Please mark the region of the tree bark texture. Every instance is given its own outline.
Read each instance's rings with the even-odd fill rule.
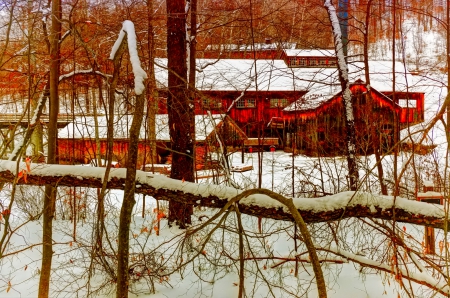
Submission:
[[[147,116],[148,136],[148,140],[150,144],[150,151],[151,160],[145,162],[150,162],[152,165],[152,171],[154,171],[153,164],[158,163],[158,159],[156,143],[156,116],[158,109],[158,92],[156,84],[155,69],[154,65],[155,61],[155,35],[153,9],[153,0],[149,0],[147,3],[148,23],[148,29],[147,40],[148,46],[147,50],[148,54],[148,69],[147,71],[149,78],[147,81],[147,95],[148,99],[147,106]]]
[[[342,90],[342,94],[344,109],[344,118],[346,133],[346,151],[349,175],[349,188],[354,191],[357,190],[357,186],[359,178],[358,167],[357,168],[356,157],[355,122],[353,113],[352,96],[349,86],[350,86],[348,75],[348,67],[344,53],[344,47],[342,39],[342,35],[337,16],[335,7],[333,5],[331,0],[325,0],[325,5],[332,27],[335,47],[338,63],[338,70],[339,78]]]
[[[172,153],[172,159],[171,178],[187,181],[194,181],[194,142],[195,138],[194,125],[194,105],[189,98],[189,93],[187,85],[186,24],[185,0],[167,0],[167,31],[168,69],[168,86],[169,92],[167,102],[168,107],[169,129]],[[178,201],[170,201],[168,219],[170,224],[174,222],[182,228],[191,223],[191,216],[193,213],[192,205],[187,205]]]
[[[317,211],[298,209],[301,215],[306,223],[315,223],[339,220],[352,217],[361,218],[367,217],[391,220],[395,209],[396,221],[439,228],[444,228],[444,218],[439,216],[428,216],[410,212],[394,206],[387,208],[374,205],[372,207],[367,205],[350,205],[343,208],[338,208],[326,211]],[[153,176],[147,176],[148,181],[143,181],[142,177],[148,174],[141,171],[137,171],[137,179],[135,192],[151,196],[160,200],[174,201],[184,205],[201,206],[215,208],[222,208],[229,200],[217,195],[207,195],[203,196],[197,193],[191,193],[185,190],[172,190],[160,187],[156,187],[152,185]],[[17,176],[13,174],[10,170],[5,170],[4,164],[0,163],[0,181],[9,182],[16,180],[18,185],[43,185],[50,184],[56,186],[89,187],[94,188],[101,188],[103,178],[83,177],[68,175],[59,176],[56,174],[49,174],[46,176],[33,174],[33,167],[27,178],[27,184],[23,179],[17,180]],[[291,213],[282,209],[258,206],[256,201],[253,205],[239,203],[239,209],[241,213],[255,216],[263,218],[268,218],[287,221],[293,221],[293,217]],[[125,182],[125,178],[119,178],[112,175],[107,184],[107,189],[124,189]],[[168,178],[166,182],[160,182],[160,175],[157,175],[158,181],[158,185],[162,184],[168,185],[178,181]],[[194,184],[196,191],[201,186],[197,184]],[[414,203],[427,205],[429,203],[411,202]],[[121,171],[125,171],[125,169],[115,169]],[[16,165],[10,161],[12,166]],[[187,187],[188,182],[185,182]]]
[[[366,7],[365,31],[363,36],[364,40],[363,42],[364,60],[365,77],[367,90],[368,101],[371,109],[369,117],[370,122],[369,124],[371,128],[371,140],[376,160],[376,165],[378,173],[378,178],[380,183],[381,193],[384,195],[388,195],[387,189],[386,185],[384,181],[384,172],[380,154],[380,144],[378,136],[376,132],[375,126],[371,124],[376,122],[374,118],[375,113],[372,112],[374,108],[373,104],[373,100],[371,90],[371,85],[369,71],[369,35],[372,0],[368,0]]]
[[[57,121],[59,110],[59,94],[58,90],[59,80],[60,56],[61,22],[61,0],[54,0],[52,3],[51,33],[50,38],[51,45],[50,50],[50,75],[49,84],[50,88],[49,95],[50,100],[49,111],[48,139],[47,164],[53,164],[57,163]],[[56,188],[50,185],[46,185],[44,197],[43,224],[43,251],[40,280],[38,294],[38,298],[46,298],[50,296],[50,280],[53,251],[52,246],[52,222],[55,210],[56,194]]]
[[[134,115],[130,131],[128,155],[126,166],[126,174],[124,192],[124,196],[120,214],[120,219],[118,241],[118,251],[117,286],[116,297],[121,298],[128,297],[129,279],[128,265],[129,259],[129,241],[131,217],[133,208],[135,204],[136,174],[136,168],[138,153],[139,134],[144,114],[145,98],[145,93],[136,96],[136,101]]]

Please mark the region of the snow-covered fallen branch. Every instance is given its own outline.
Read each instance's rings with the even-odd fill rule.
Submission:
[[[430,274],[426,272],[417,272],[403,268],[397,268],[397,269],[403,278],[413,281],[419,284],[425,285],[429,287],[446,296],[450,294],[450,288],[446,281],[447,280],[438,280]],[[321,247],[316,249],[320,250],[325,251],[333,253],[338,256],[343,257],[350,261],[357,263],[364,267],[375,268],[373,269],[384,271],[393,274],[392,267],[387,264],[369,259],[363,256],[357,255],[341,249],[336,247],[332,247],[326,248]]]
[[[393,197],[375,195],[368,193],[350,191],[319,198],[294,198],[293,202],[307,223],[332,221],[352,217],[367,217],[391,220],[395,209],[396,221],[443,228],[445,214],[442,206],[399,198],[395,199],[395,208]],[[221,185],[191,183],[173,179],[160,175],[137,171],[136,178],[136,192],[154,197],[161,200],[171,200],[201,206],[216,208],[221,208],[232,198],[243,191],[234,188]],[[0,181],[9,182],[17,181],[18,184],[39,185],[51,184],[57,186],[69,186],[101,188],[105,169],[85,166],[33,164],[27,176],[27,182],[17,178],[16,167],[16,162],[8,161],[0,161]],[[274,219],[292,221],[292,216],[286,207],[265,195],[258,194],[249,196],[239,201],[239,210],[245,214]],[[111,169],[107,189],[124,189],[126,169],[122,168]],[[26,168],[26,163],[22,162],[19,168],[19,172]]]

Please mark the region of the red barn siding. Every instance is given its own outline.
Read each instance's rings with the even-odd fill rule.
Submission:
[[[294,138],[295,146],[300,152],[308,155],[323,156],[333,156],[345,154],[345,125],[343,116],[344,110],[341,94],[338,94],[313,110],[292,112],[286,112],[285,114],[288,118],[290,136]],[[394,136],[394,129],[395,113],[399,114],[403,111],[399,106],[395,105],[391,100],[376,90],[372,90],[371,97],[367,96],[367,88],[362,84],[353,84],[351,87],[355,121],[356,140],[358,149],[358,153],[363,155],[372,154],[374,146],[381,146],[382,149],[387,150],[398,140],[398,136]],[[372,98],[372,104],[369,103]]]

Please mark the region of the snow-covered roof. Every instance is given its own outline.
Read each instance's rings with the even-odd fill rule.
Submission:
[[[290,105],[284,108],[284,111],[296,111],[312,110],[318,107],[326,101],[331,99],[332,97],[340,92],[340,86],[336,84],[332,85],[317,84],[312,86],[312,88],[303,96],[298,100],[294,102]]]
[[[197,59],[197,65],[196,86],[198,90],[231,91],[305,91],[324,87],[318,85],[339,85],[338,70],[334,68],[289,68],[283,59],[260,59],[256,60],[248,59]],[[371,86],[381,92],[392,92],[392,61],[369,61]],[[413,80],[412,75],[406,70],[401,62],[396,62],[396,91],[404,91],[409,90]],[[363,62],[351,62],[349,66],[349,78],[351,83],[359,79],[365,82],[364,67]],[[167,59],[158,59],[155,71],[157,80],[160,86],[167,86]]]
[[[433,140],[437,139],[435,137],[430,134],[432,134],[431,130],[428,134],[424,139],[424,132],[425,128],[429,125],[429,121],[426,122],[425,122],[410,126],[407,128],[401,130],[400,133],[400,139],[405,143],[421,143],[422,145],[429,146],[437,145],[437,143]]]
[[[94,117],[90,116],[78,117],[75,121],[70,123],[64,128],[59,130],[58,135],[59,138],[73,138],[77,139],[84,138],[95,138],[95,126]],[[195,136],[197,141],[204,141],[213,131],[218,124],[224,119],[224,115],[217,114],[212,116],[204,115],[195,115]],[[114,138],[119,139],[128,139],[133,116],[129,115],[124,115],[122,116],[116,116],[114,120]],[[156,139],[162,141],[170,141],[168,119],[168,114],[158,114],[156,117]],[[98,126],[99,139],[107,139],[107,120],[105,116],[97,116]],[[147,124],[143,122],[141,127],[140,138],[144,140]]]
[[[291,43],[285,42],[281,43],[277,42],[272,42],[268,43],[264,43],[246,44],[215,44],[209,45],[204,49],[207,51],[242,51],[263,50],[289,49],[295,48],[296,43]]]
[[[284,111],[305,110],[314,109],[341,92],[341,87],[336,75],[336,77],[329,78],[327,81],[311,83],[306,94],[301,98],[285,108]],[[392,61],[369,61],[369,69],[371,84],[372,88],[380,92],[392,92],[392,80],[393,76],[392,71]],[[410,87],[408,84],[413,82],[412,76],[409,72],[405,72],[405,69],[402,63],[396,61],[396,72],[395,76],[396,80],[396,91],[407,91],[412,92],[418,90]],[[365,81],[365,75],[364,64],[360,62],[349,63],[349,74],[350,84],[359,80],[363,82]],[[303,70],[308,70],[307,68]]]
[[[327,82],[332,78],[337,77],[337,69],[333,68],[289,68],[283,60],[279,59],[276,60],[264,59],[253,60],[249,59],[197,59],[197,65],[196,86],[198,90],[233,91],[295,91],[308,90],[313,82]],[[163,86],[167,86],[167,59],[158,59],[156,62],[159,67],[155,67],[156,79]]]
[[[334,49],[286,49],[285,52],[288,57],[336,57],[336,54]]]
[[[369,66],[370,82],[372,87],[381,92],[391,92],[393,89],[392,80],[393,82],[393,75],[392,71],[393,67],[392,61],[369,61]],[[408,71],[403,63],[397,61],[395,64],[395,90],[399,92],[414,91],[412,90],[414,80],[413,75]],[[358,80],[366,81],[365,77],[364,62],[353,62],[349,64],[349,76],[350,82]],[[418,91],[420,90],[413,90]]]

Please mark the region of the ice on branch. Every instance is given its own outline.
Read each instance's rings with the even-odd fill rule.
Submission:
[[[130,59],[132,66],[133,73],[135,78],[135,91],[136,95],[141,95],[145,88],[144,81],[147,77],[146,72],[142,69],[139,58],[137,50],[136,34],[133,22],[127,20],[123,22],[123,24],[118,37],[111,51],[110,59],[113,60],[126,34]]]

